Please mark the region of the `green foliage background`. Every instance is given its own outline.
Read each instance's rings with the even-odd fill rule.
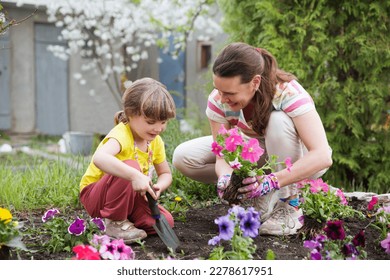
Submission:
[[[295,74],[314,99],[318,111],[323,121],[333,153],[333,165],[323,178],[331,184],[349,190],[365,190],[384,193],[390,190],[389,132],[390,114],[389,76],[390,58],[389,20],[390,10],[390,1],[342,1],[322,0],[316,1],[260,0],[218,0],[219,5],[224,14],[223,27],[233,41],[240,41],[269,50],[276,58],[281,68]]]

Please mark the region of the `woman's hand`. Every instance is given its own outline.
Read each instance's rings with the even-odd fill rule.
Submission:
[[[239,194],[238,199],[242,200],[243,199],[247,199],[254,198],[265,195],[274,189],[280,189],[277,177],[272,173],[268,175],[267,175],[252,177],[245,178],[242,182],[245,186],[238,189]]]
[[[230,174],[223,174],[225,175],[221,175],[218,179],[217,186],[217,191],[219,198],[222,198],[225,191],[230,182],[231,176]]]

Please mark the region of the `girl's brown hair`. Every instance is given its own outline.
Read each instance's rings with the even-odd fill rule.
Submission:
[[[241,83],[249,83],[255,75],[261,75],[261,80],[260,85],[254,96],[254,109],[253,116],[257,116],[253,120],[253,130],[260,135],[264,135],[272,110],[272,101],[275,93],[276,85],[279,83],[288,82],[297,78],[292,74],[284,71],[278,68],[277,61],[267,50],[253,47],[244,43],[231,43],[224,48],[215,60],[213,67],[213,72],[216,76],[223,77],[231,77],[240,76]]]
[[[128,123],[130,116],[143,116],[149,119],[157,121],[165,121],[176,117],[176,110],[174,101],[171,95],[163,84],[151,78],[143,78],[138,80],[137,80],[127,88],[122,97],[123,111],[116,112],[114,119],[117,125],[119,122]]]

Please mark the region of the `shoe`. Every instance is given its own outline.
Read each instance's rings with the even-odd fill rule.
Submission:
[[[262,223],[266,221],[269,218],[271,213],[275,207],[275,206],[279,200],[279,195],[278,191],[274,190],[273,190],[268,193],[268,194],[264,196],[260,196],[251,200],[250,203],[260,214],[260,219]]]
[[[132,223],[128,220],[118,221],[114,221],[106,218],[105,220],[106,226],[106,234],[113,238],[118,239],[123,239],[124,243],[126,244],[130,244],[135,242],[136,241],[141,240],[147,237],[147,235],[145,231],[141,229],[136,228],[133,223]]]
[[[298,220],[303,214],[302,209],[297,209],[288,204],[288,202],[278,201],[275,208],[270,215],[270,217],[260,226],[259,231],[259,235],[292,235],[297,233],[297,231],[304,225]]]

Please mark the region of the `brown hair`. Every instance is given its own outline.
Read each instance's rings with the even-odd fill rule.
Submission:
[[[253,130],[260,135],[264,135],[272,109],[272,101],[274,96],[277,83],[288,82],[297,78],[292,74],[284,71],[278,68],[277,62],[271,53],[264,49],[256,48],[244,43],[231,43],[225,47],[217,57],[213,66],[213,72],[216,76],[223,77],[231,77],[240,76],[241,83],[247,83],[251,81],[255,75],[261,75],[261,82],[259,87],[254,96],[254,109],[253,116],[257,116],[253,120]]]
[[[176,110],[174,101],[171,95],[163,84],[151,78],[144,78],[137,80],[128,87],[122,96],[123,110],[116,113],[114,117],[115,123],[116,125],[120,122],[127,123],[131,116],[143,116],[149,119],[157,121],[165,121],[172,118],[175,118],[176,114]]]

